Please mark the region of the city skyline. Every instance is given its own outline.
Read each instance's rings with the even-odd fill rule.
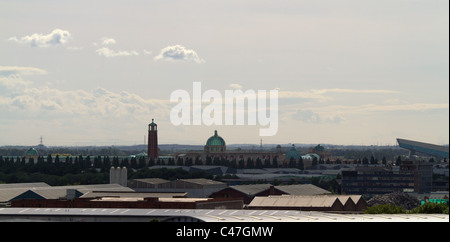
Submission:
[[[449,22],[449,1],[355,1],[254,1],[116,1],[7,1],[0,2],[0,21],[2,25],[0,38],[0,145],[37,145],[42,135],[45,145],[124,145],[143,144],[149,123],[154,118],[158,126],[160,144],[201,144],[217,130],[228,143],[259,144],[261,138],[267,143],[276,144],[294,143],[352,145],[395,145],[397,137],[441,145],[449,143]],[[194,82],[201,82],[203,90],[213,89],[223,94],[225,90],[278,90],[279,122],[277,135],[267,137],[259,137],[260,125],[173,125],[170,121],[171,93],[178,89],[192,92]]]

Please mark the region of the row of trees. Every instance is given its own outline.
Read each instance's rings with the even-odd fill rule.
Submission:
[[[98,172],[108,172],[111,166],[118,167],[118,166],[136,169],[157,165],[181,166],[204,165],[217,165],[240,169],[244,169],[279,168],[277,167],[305,169],[305,163],[301,156],[299,159],[292,158],[287,162],[281,162],[275,157],[270,160],[257,158],[255,160],[250,158],[245,159],[234,159],[230,160],[223,157],[215,157],[207,156],[205,163],[198,157],[194,160],[191,158],[182,159],[181,157],[176,160],[171,158],[167,159],[159,159],[155,160],[151,159],[147,162],[145,157],[141,157],[95,156],[67,156],[63,158],[48,155],[45,157],[39,156],[36,161],[32,158],[27,159],[24,157],[4,157],[0,156],[0,172],[10,173],[17,171],[32,172],[37,172],[54,175],[77,174],[89,169],[94,169]],[[366,158],[355,160],[351,163],[360,164],[381,164],[386,165],[387,160],[383,157],[380,163],[375,157],[371,156],[370,160]],[[331,164],[330,160],[325,160],[314,158],[311,165],[314,166],[318,164]],[[398,166],[401,162],[400,155],[395,162]],[[344,163],[338,159],[332,163],[336,164]]]

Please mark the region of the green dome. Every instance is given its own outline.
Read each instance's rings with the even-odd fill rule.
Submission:
[[[224,139],[222,137],[218,136],[217,130],[215,130],[215,132],[214,136],[212,136],[207,140],[206,145],[207,146],[224,146],[226,145]]]
[[[326,149],[324,147],[319,144],[313,149],[316,151],[323,151]]]
[[[291,150],[286,153],[286,159],[294,158],[295,159],[299,159],[301,157],[300,153],[296,150],[295,146],[293,143]]]
[[[27,150],[25,154],[27,156],[38,156],[38,154],[37,150],[33,149],[35,148],[31,148]]]

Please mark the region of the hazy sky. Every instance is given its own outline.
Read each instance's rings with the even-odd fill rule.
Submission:
[[[37,145],[42,135],[45,145],[119,145],[142,144],[152,117],[158,125],[159,143],[204,144],[216,129],[228,143],[260,144],[259,126],[175,126],[170,122],[169,113],[174,104],[169,102],[171,92],[181,88],[192,94],[193,82],[201,82],[203,90],[213,89],[222,92],[233,89],[279,91],[279,124],[277,136],[263,137],[263,143],[330,143],[334,144],[395,145],[397,137],[439,144],[449,144],[449,2],[445,0],[276,0],[213,0],[142,0],[126,1],[0,0],[0,145]]]

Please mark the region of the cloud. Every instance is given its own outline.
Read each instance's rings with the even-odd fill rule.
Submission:
[[[169,108],[169,101],[154,99],[145,99],[135,94],[124,91],[117,93],[113,92],[101,87],[96,88],[90,91],[80,90],[70,90],[68,91],[45,87],[43,88],[27,88],[25,87],[13,95],[7,94],[2,96],[0,100],[0,110],[19,111],[23,111],[23,114],[35,115],[42,112],[49,112],[63,119],[69,119],[74,117],[85,116],[91,117],[96,116],[100,118],[120,118],[133,117],[140,118],[145,117],[149,112],[162,118],[167,116],[167,111]]]
[[[347,121],[340,115],[334,115],[326,117],[324,117],[315,112],[311,110],[303,110],[299,109],[296,113],[291,116],[296,120],[308,123],[318,123],[316,124],[323,123],[332,123],[337,124]]]
[[[65,30],[58,29],[54,29],[51,33],[47,34],[41,34],[35,33],[31,35],[24,36],[20,38],[14,37],[9,38],[9,41],[12,41],[21,44],[28,44],[32,47],[49,47],[67,43],[72,37],[71,33],[69,31]]]
[[[279,91],[279,98],[284,99],[299,99],[314,100],[320,102],[324,102],[329,101],[333,99],[331,94],[335,93],[356,94],[392,94],[399,93],[399,91],[392,90],[374,89],[343,89],[335,88],[333,89],[314,89],[303,91]]]
[[[129,51],[121,50],[117,51],[110,48],[106,46],[116,45],[116,40],[112,38],[110,38],[104,37],[103,39],[102,37],[100,44],[98,43],[93,43],[94,47],[99,45],[104,46],[104,47],[97,49],[96,52],[98,55],[108,57],[106,58],[125,56],[136,56],[140,55],[134,50]]]
[[[107,57],[108,58],[112,57],[125,56],[138,56],[139,54],[135,51],[134,50],[130,51],[117,51],[110,49],[107,47],[102,47],[104,48],[97,49],[96,52],[98,55]]]
[[[19,75],[0,76],[0,96],[10,96],[22,91],[25,88],[31,84],[31,82],[23,80],[23,78]]]
[[[32,67],[12,66],[0,66],[0,76],[20,75],[40,75],[47,74],[47,71],[38,68]]]
[[[102,45],[111,45],[116,44],[116,40],[112,38],[104,38],[102,42]]]
[[[346,89],[334,88],[332,89],[313,89],[312,92],[316,94],[336,93],[358,93],[365,94],[369,93],[376,94],[382,94],[380,93],[388,94],[399,93],[399,91],[390,90],[376,89]]]
[[[230,88],[235,89],[242,89],[243,88],[242,85],[233,83],[229,85]]]
[[[320,116],[316,113],[315,113],[310,110],[297,110],[297,111],[293,116],[294,119],[299,121],[306,122],[316,123],[320,123],[322,122]]]
[[[154,58],[155,61],[163,60],[166,61],[182,61],[189,62],[204,63],[205,61],[206,60],[200,58],[197,53],[193,50],[187,49],[183,46],[179,45],[175,45],[173,46],[169,46],[164,48],[160,51],[159,55]]]

